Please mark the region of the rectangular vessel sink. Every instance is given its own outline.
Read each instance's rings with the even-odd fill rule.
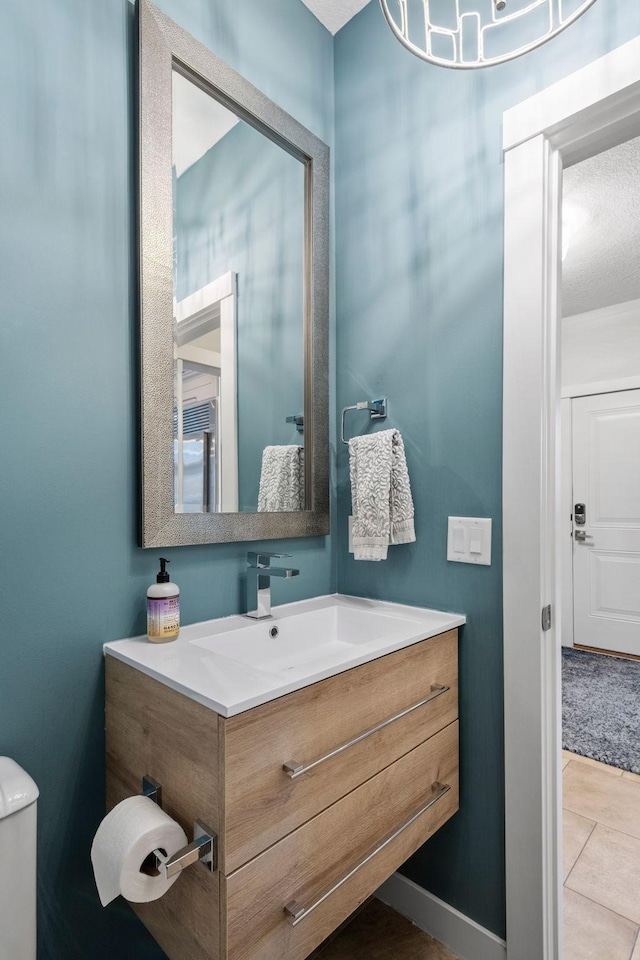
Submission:
[[[462,615],[338,595],[332,595],[275,607],[271,618],[255,621],[241,615],[193,624],[182,628],[178,640],[165,644],[150,644],[144,636],[104,644],[105,654],[122,660],[178,691],[228,717],[361,664],[462,625],[466,621]]]

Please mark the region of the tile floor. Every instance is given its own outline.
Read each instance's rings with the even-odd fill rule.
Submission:
[[[565,942],[564,960],[640,960],[640,776],[563,751],[563,855]],[[318,960],[458,960],[452,952],[376,899],[370,901],[337,935],[320,947],[313,957]]]
[[[563,751],[563,858],[565,935],[565,960],[640,960],[640,776]]]

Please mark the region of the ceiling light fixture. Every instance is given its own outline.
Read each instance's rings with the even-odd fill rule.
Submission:
[[[434,64],[455,69],[475,69],[507,62],[531,51],[557,35],[580,17],[596,0],[379,0],[390,29],[404,46],[421,59]]]

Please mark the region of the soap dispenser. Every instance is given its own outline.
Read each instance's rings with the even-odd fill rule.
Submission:
[[[174,583],[170,582],[169,574],[166,570],[166,564],[171,561],[160,557],[160,571],[157,575],[155,584],[151,585],[147,591],[147,634],[150,642],[159,643],[170,641],[177,638],[180,628],[180,610],[179,587]]]

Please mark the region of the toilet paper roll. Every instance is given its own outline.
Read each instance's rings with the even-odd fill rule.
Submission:
[[[142,872],[140,868],[147,857],[156,849],[162,849],[169,857],[187,844],[187,838],[182,828],[148,797],[136,796],[124,800],[114,807],[99,825],[92,845],[91,856],[96,884],[101,902],[104,907],[120,894],[127,900],[133,902],[150,902],[163,896],[178,878],[179,874],[169,879],[162,873],[152,876]]]

